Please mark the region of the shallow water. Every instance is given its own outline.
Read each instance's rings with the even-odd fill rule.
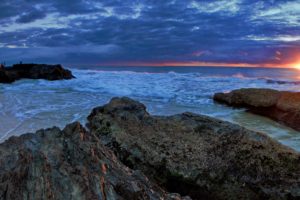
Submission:
[[[51,82],[43,80],[22,80],[9,85],[0,84],[0,142],[12,135],[18,135],[27,132],[33,132],[39,129],[54,126],[64,127],[67,123],[78,120],[84,123],[92,108],[108,102],[114,96],[128,96],[145,103],[150,113],[161,115],[169,115],[188,111],[208,115],[243,125],[254,130],[265,132],[282,143],[300,151],[300,133],[265,118],[248,113],[240,109],[234,109],[214,103],[211,98],[215,92],[221,92],[246,87],[260,88],[264,87],[282,90],[300,91],[300,86],[296,84],[280,84],[274,83],[270,84],[267,80],[275,80],[298,81],[298,71],[292,70],[266,69],[231,68],[144,68],[103,68],[96,70],[87,69],[81,70],[75,69],[71,70],[78,79]]]

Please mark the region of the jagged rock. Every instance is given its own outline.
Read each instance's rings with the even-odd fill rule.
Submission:
[[[243,89],[235,90],[229,93],[216,93],[213,97],[215,101],[226,104],[230,106],[237,107],[243,107],[247,108],[251,112],[268,117],[278,122],[300,131],[300,92],[294,92],[280,91],[268,89],[257,89],[249,88],[247,89]]]
[[[166,199],[171,200],[190,199],[187,197],[182,199],[179,195],[167,193],[156,185],[151,183],[141,172],[131,170],[122,164],[111,151],[101,144],[96,136],[88,132],[78,123],[74,123],[67,126],[62,131],[58,128],[54,128],[37,131],[35,134],[26,134],[19,137],[12,137],[2,144],[0,144],[0,199],[10,200],[33,199],[85,200],[90,200],[94,199],[105,200],[125,199],[132,200],[157,200]]]
[[[300,155],[294,151],[278,143],[264,134],[251,131],[233,124],[208,117],[191,113],[186,113],[170,116],[151,116],[146,110],[145,105],[128,98],[114,98],[106,105],[94,109],[88,118],[88,126],[91,132],[99,137],[106,146],[112,149],[120,160],[132,169],[139,169],[169,191],[191,196],[194,199],[224,199],[228,200],[255,199],[300,199]]]
[[[75,78],[72,74],[70,70],[65,69],[60,65],[55,65],[35,64],[16,64],[11,67],[7,67],[3,68],[0,69],[0,83],[11,83],[17,80],[24,79],[22,78],[33,79],[38,79],[55,80],[70,79]]]

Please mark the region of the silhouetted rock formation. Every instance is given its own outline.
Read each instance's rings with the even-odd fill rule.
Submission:
[[[16,64],[11,67],[7,67],[3,68],[0,69],[0,83],[11,83],[17,80],[24,79],[24,78],[31,79],[44,79],[53,81],[54,80],[70,79],[75,78],[72,74],[70,70],[65,69],[60,65],[56,65],[34,64]]]
[[[226,104],[230,106],[237,107],[242,107],[247,108],[251,112],[268,117],[276,121],[286,125],[300,131],[300,93],[296,92],[292,92],[280,91],[269,89],[254,89],[251,88],[247,89],[243,89],[235,90],[229,93],[218,93],[214,95],[214,100],[218,102]]]
[[[172,116],[151,116],[144,105],[129,98],[114,98],[106,105],[94,109],[88,118],[88,126],[91,132],[99,137],[101,142],[113,150],[118,158],[125,164],[131,168],[140,170],[170,192],[176,192],[182,195],[188,195],[195,199],[224,199],[228,200],[255,199],[300,199],[300,155],[294,151],[278,143],[264,134],[251,131],[233,124],[208,117],[191,113],[185,113]],[[259,104],[272,104],[273,100],[269,99]]]
[[[8,200],[28,199],[48,199],[71,200],[69,199],[92,200],[96,199],[103,200],[143,200],[147,199],[156,200],[164,199],[171,200],[181,200],[180,195],[167,193],[159,187],[151,182],[140,172],[131,170],[122,164],[109,149],[102,145],[96,136],[88,132],[78,123],[69,124],[62,132],[59,128],[54,128],[38,131],[34,134],[26,134],[19,137],[12,137],[0,146],[0,198]],[[186,200],[191,199],[186,196]]]

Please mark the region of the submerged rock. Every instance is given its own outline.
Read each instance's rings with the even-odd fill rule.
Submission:
[[[11,83],[17,80],[24,79],[22,78],[33,79],[38,79],[55,80],[70,79],[75,78],[72,74],[70,70],[65,69],[60,65],[56,65],[34,64],[17,64],[10,67],[4,67],[0,68],[0,83]]]
[[[292,150],[278,143],[264,134],[251,131],[233,124],[208,117],[191,113],[186,113],[170,116],[151,116],[144,105],[129,98],[114,98],[106,105],[94,109],[88,118],[88,126],[91,132],[99,137],[106,146],[112,149],[121,161],[134,170],[140,170],[153,180],[169,191],[191,196],[194,199],[224,199],[228,200],[247,199],[300,199],[300,155]],[[270,104],[270,99],[260,104]]]
[[[0,199],[12,200],[23,199],[51,199],[70,200],[68,199],[89,200],[93,199],[106,200],[124,199],[133,200],[154,200],[169,199],[178,200],[183,199],[177,194],[173,194],[167,193],[159,187],[148,180],[141,172],[131,170],[122,164],[110,150],[100,143],[98,138],[84,129],[79,123],[74,123],[69,125],[63,130],[55,128],[37,131],[36,134],[26,134],[19,137],[12,137],[1,145],[0,143]]]
[[[250,88],[248,89],[243,89],[235,90],[229,93],[216,93],[213,97],[215,101],[226,104],[230,106],[237,107],[243,107],[247,108],[251,112],[268,117],[278,122],[300,131],[300,92],[294,92],[280,91],[269,89],[256,89]]]

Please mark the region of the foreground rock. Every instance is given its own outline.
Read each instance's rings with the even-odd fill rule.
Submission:
[[[113,98],[109,104],[94,109],[89,117],[89,127],[92,133],[98,136],[105,145],[111,148],[122,162],[131,168],[141,170],[149,177],[171,192],[176,192],[190,196],[194,199],[226,199],[230,200],[241,199],[300,199],[300,155],[292,150],[280,144],[263,134],[254,132],[235,125],[208,117],[189,113],[185,113],[168,117],[158,116],[152,116],[147,113],[144,105],[128,98]]]
[[[11,83],[17,80],[24,79],[24,78],[29,79],[44,79],[53,81],[54,80],[70,79],[75,78],[69,70],[65,69],[60,65],[56,65],[34,64],[17,64],[10,67],[1,67],[0,70],[0,83]]]
[[[100,143],[98,138],[88,132],[78,123],[74,123],[69,125],[63,130],[56,128],[41,130],[34,134],[28,134],[18,137],[12,137],[0,146],[0,199],[12,200],[23,199],[36,199],[85,200],[92,200],[96,199],[103,200],[125,199],[132,200],[140,200],[181,199],[179,195],[166,193],[159,187],[152,183],[140,172],[130,170],[117,160],[114,154]]]
[[[249,111],[254,113],[268,117],[276,121],[286,125],[299,131],[300,131],[300,93],[292,92],[280,91],[269,89],[251,89],[243,89],[235,90],[229,93],[218,93],[214,95],[214,100],[221,103],[236,107],[244,107],[249,109]]]

